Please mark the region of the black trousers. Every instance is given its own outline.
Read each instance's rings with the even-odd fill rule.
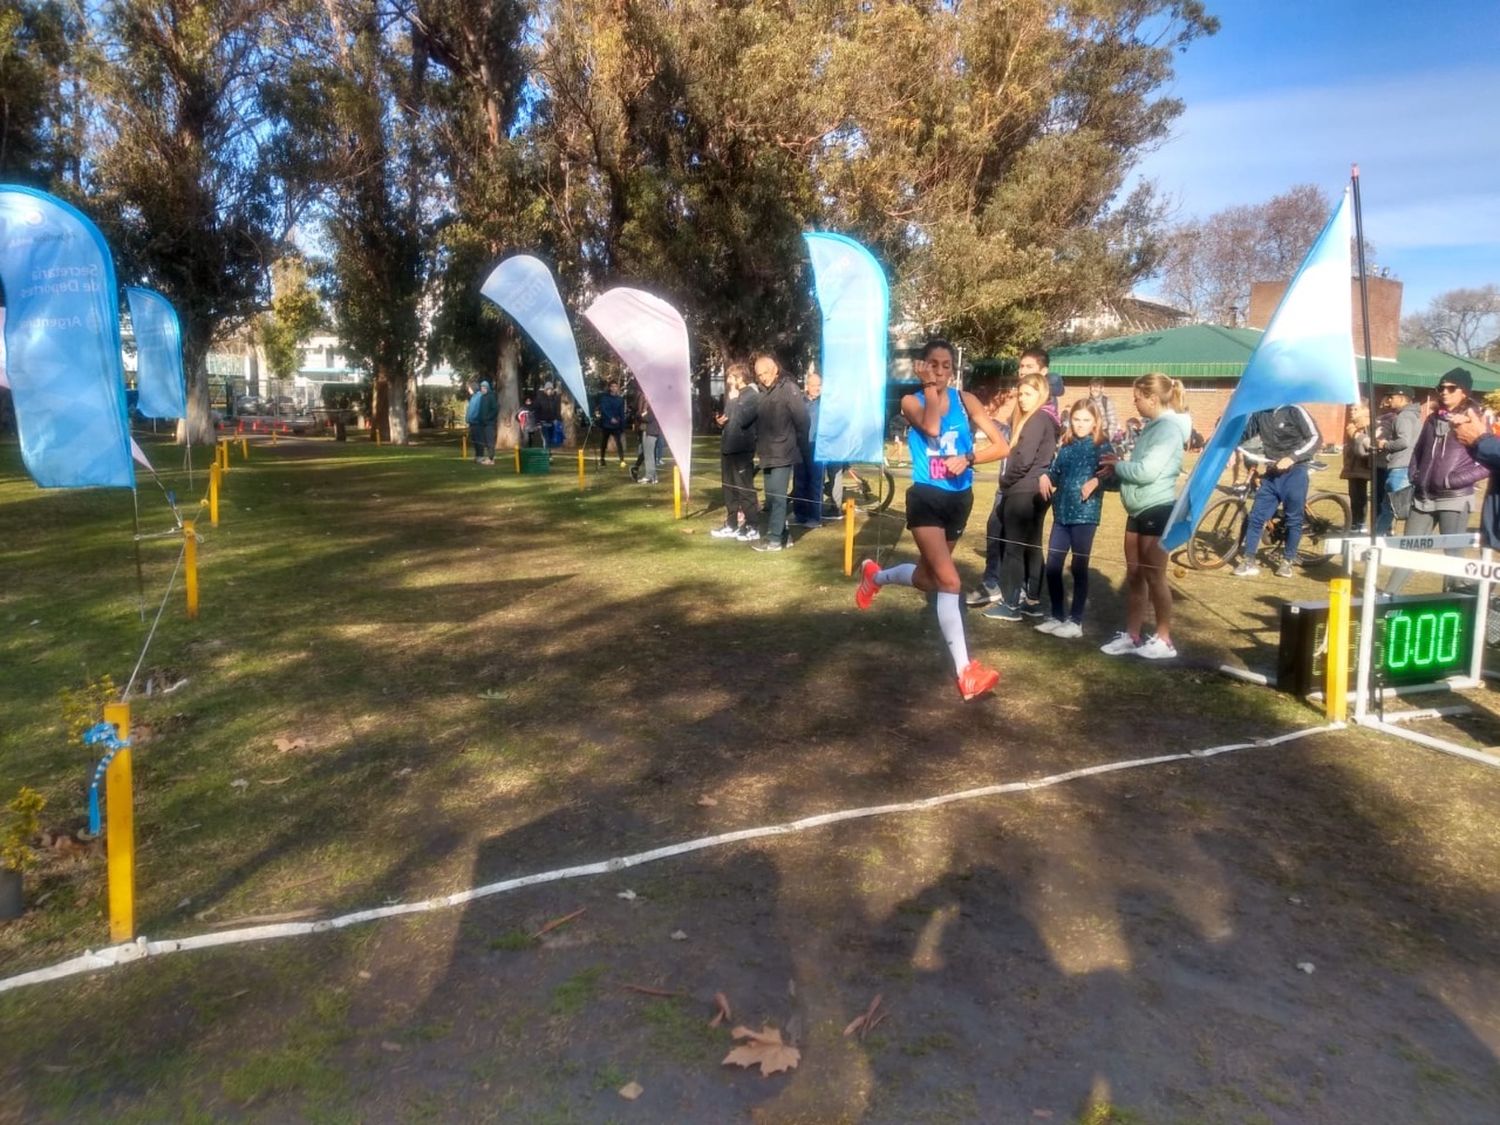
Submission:
[[[758,524],[758,499],[754,483],[754,452],[721,454],[721,476],[726,514],[726,525],[733,527],[745,524],[755,528]]]
[[[1047,505],[1036,491],[1005,493],[1001,503],[1000,520],[1005,541],[1000,573],[1000,588],[1007,604],[1018,607],[1023,596],[1034,601],[1039,599],[1043,570],[1042,531]]]
[[[600,429],[600,440],[599,464],[604,465],[609,440],[613,438],[615,442],[618,456],[620,460],[624,460],[625,456],[622,431],[616,430]]]

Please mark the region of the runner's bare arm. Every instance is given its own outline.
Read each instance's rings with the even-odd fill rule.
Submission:
[[[916,395],[903,396],[901,405],[903,415],[910,424],[929,437],[935,438],[940,435],[943,415],[946,407],[945,396],[934,396],[929,394],[925,402],[919,401]],[[930,388],[933,384],[924,384],[924,388]]]
[[[999,429],[998,425],[985,409],[982,403],[971,393],[964,391],[962,395],[963,402],[973,426],[985,434],[989,440],[987,446],[982,450],[976,450],[974,464],[990,463],[1005,458],[1009,452],[1009,444]]]

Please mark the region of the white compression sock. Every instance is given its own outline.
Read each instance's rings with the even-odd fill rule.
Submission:
[[[916,565],[909,563],[889,567],[879,571],[874,577],[875,586],[895,585],[912,586]]]
[[[962,617],[962,608],[959,594],[939,592],[936,595],[936,613],[941,630],[955,664],[956,672],[961,673],[970,662],[966,642]]]

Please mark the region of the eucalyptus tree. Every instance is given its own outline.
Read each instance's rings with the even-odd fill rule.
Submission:
[[[180,312],[189,393],[187,426],[197,442],[209,437],[206,355],[214,338],[248,323],[267,304],[269,265],[280,256],[315,189],[306,171],[311,158],[285,112],[295,93],[286,87],[303,30],[298,24],[306,9],[280,0],[105,0],[91,29],[86,72],[95,113],[84,176],[92,213],[112,242],[123,275],[159,289]]]

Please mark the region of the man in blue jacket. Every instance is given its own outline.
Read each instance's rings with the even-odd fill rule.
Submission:
[[[1252,415],[1241,440],[1241,453],[1249,460],[1263,461],[1262,479],[1248,520],[1244,553],[1233,573],[1238,577],[1249,577],[1261,573],[1256,557],[1265,523],[1276,514],[1278,506],[1283,508],[1286,532],[1284,554],[1276,569],[1276,577],[1290,577],[1300,542],[1305,504],[1309,486],[1309,464],[1317,451],[1321,440],[1317,427],[1302,406],[1288,405],[1258,412]],[[1259,452],[1251,444],[1259,439]]]
[[[604,467],[609,443],[613,437],[621,468],[625,467],[625,454],[623,442],[623,434],[626,422],[626,402],[621,395],[619,381],[612,379],[607,382],[605,392],[597,401],[596,411],[600,432],[599,466]]]

